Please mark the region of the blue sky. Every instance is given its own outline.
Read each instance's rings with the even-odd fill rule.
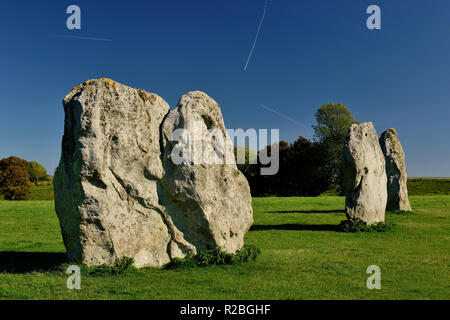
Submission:
[[[251,59],[246,72],[244,67],[263,12],[264,0],[230,0],[90,1],[34,1],[8,0],[0,2],[0,33],[2,44],[0,52],[0,158],[12,155],[41,162],[51,174],[59,162],[64,115],[61,100],[74,86],[91,78],[107,77],[128,85],[157,93],[174,108],[181,95],[193,90],[203,90],[220,103],[227,128],[279,128],[282,139],[293,141],[301,135],[311,139],[315,111],[322,105],[329,102],[344,103],[359,121],[372,121],[379,134],[390,126],[397,129],[407,157],[408,176],[450,177],[450,0],[421,1],[401,0],[392,1],[370,0],[269,0],[266,15]],[[366,29],[366,8],[373,3],[381,7],[382,30]],[[79,5],[82,13],[81,30],[68,30],[66,26],[66,8],[72,4]],[[305,125],[300,126],[260,106],[268,106]],[[60,36],[104,38],[113,41],[100,41],[65,38]]]

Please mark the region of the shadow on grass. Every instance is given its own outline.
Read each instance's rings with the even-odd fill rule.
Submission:
[[[42,272],[51,271],[57,269],[62,264],[67,262],[66,253],[33,252],[11,252],[5,251],[0,253],[0,273],[19,273]]]
[[[319,214],[338,213],[345,213],[345,210],[289,210],[287,211],[265,211],[268,213],[289,213],[312,214]]]
[[[253,225],[250,229],[250,231],[256,231],[279,230],[285,230],[306,231],[334,231],[338,232],[339,230],[339,225],[333,225],[327,224],[315,225],[293,224],[283,224],[279,225]]]

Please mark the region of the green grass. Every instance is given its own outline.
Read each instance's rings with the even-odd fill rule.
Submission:
[[[450,178],[408,178],[407,183],[408,190],[409,196],[428,195],[450,195]],[[337,189],[327,191],[322,194],[322,196],[338,196],[340,192],[338,187]]]
[[[48,185],[44,185],[40,186],[32,185],[31,190],[30,200],[52,200],[54,199],[53,186],[52,184]]]
[[[408,188],[408,192],[410,196],[415,195],[450,195],[450,178],[409,178],[407,184]]]
[[[0,269],[5,270],[0,276],[0,299],[450,299],[449,272],[450,196],[412,196],[411,201],[414,214],[407,215],[387,214],[387,222],[395,224],[393,230],[380,233],[345,233],[336,231],[336,227],[344,218],[344,199],[340,197],[296,198],[255,198],[253,202],[255,221],[251,231],[246,235],[246,243],[256,245],[261,251],[256,261],[243,264],[186,268],[172,270],[149,268],[114,276],[91,275],[83,271],[81,290],[67,290],[66,285],[67,275],[61,271],[49,271],[64,263],[64,249],[52,201],[0,202]],[[382,290],[370,290],[366,289],[367,267],[375,264],[381,267]]]

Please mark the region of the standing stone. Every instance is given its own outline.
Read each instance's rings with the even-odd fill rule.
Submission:
[[[187,241],[195,245],[197,250],[212,249],[219,249],[231,253],[242,248],[245,234],[249,229],[253,222],[252,202],[249,185],[245,177],[238,169],[234,158],[233,145],[226,131],[219,105],[211,98],[203,92],[195,91],[184,95],[180,100],[176,108],[169,113],[162,125],[162,138],[164,151],[163,162],[166,173],[162,180],[163,185],[164,199],[171,199],[170,203],[164,203],[172,213],[174,220],[183,232]],[[172,142],[172,133],[182,129],[189,133],[190,141],[189,145],[185,136]],[[187,157],[178,164],[174,164],[174,155],[181,152]],[[215,133],[208,136],[208,132]]]
[[[125,256],[135,258],[135,266],[154,265],[161,265],[168,262],[170,258],[167,252],[170,238],[167,222],[158,203],[157,182],[164,174],[161,159],[159,139],[159,128],[164,116],[169,112],[169,105],[160,97],[142,90],[137,90],[107,79],[88,81],[72,90],[63,101],[65,112],[65,127],[62,148],[62,157],[54,179],[55,205],[69,259],[88,265],[113,264],[117,258]]]
[[[252,223],[251,199],[247,180],[232,166],[220,166],[206,169],[170,166],[168,156],[162,154],[161,124],[171,108],[160,96],[141,90],[131,88],[108,79],[89,80],[72,90],[64,99],[65,123],[61,160],[54,177],[55,206],[69,260],[91,266],[104,264],[113,265],[118,258],[125,257],[134,258],[136,267],[149,266],[161,266],[175,257],[182,257],[206,249],[222,249],[232,253],[242,248],[244,235]],[[218,105],[213,113],[204,115],[223,125]],[[199,114],[190,108],[180,121],[187,121]],[[177,108],[167,117],[172,119],[181,108]],[[172,122],[166,120],[165,127]]]
[[[346,193],[346,214],[348,219],[357,220],[361,220],[369,224],[384,222],[387,198],[387,194],[386,185],[387,181],[385,169],[385,160],[379,142],[379,138],[371,122],[367,122],[360,124],[353,124],[349,130],[349,135],[344,147],[343,158],[343,167],[344,175],[343,188]]]
[[[392,210],[412,211],[408,198],[407,183],[407,178],[405,162],[405,157],[403,149],[398,137],[396,130],[391,128],[381,134],[380,144],[385,157],[386,164],[387,184],[388,199],[387,202],[387,210],[394,211]]]

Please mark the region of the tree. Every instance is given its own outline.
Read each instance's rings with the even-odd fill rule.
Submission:
[[[0,160],[0,193],[3,194],[6,200],[28,200],[30,195],[30,187],[31,187],[29,178],[28,169],[29,165],[27,161],[16,157],[11,157]]]
[[[310,141],[303,137],[301,137],[291,145],[290,167],[288,171],[289,176],[295,181],[297,192],[291,195],[304,196],[317,196],[330,189],[331,181],[331,175],[327,150],[322,144]]]
[[[47,177],[47,172],[45,168],[42,165],[35,161],[31,161],[29,164],[28,173],[29,173],[30,181],[32,182],[36,182],[45,180]]]
[[[253,196],[316,196],[328,190],[330,183],[330,175],[326,151],[320,143],[312,142],[305,138],[301,137],[298,140],[290,144],[283,140],[278,143],[279,155],[279,171],[274,175],[269,175],[265,176],[260,174],[261,163],[255,164],[247,164],[238,166],[248,180],[250,187]],[[265,147],[266,152],[270,155],[272,148],[272,144]]]
[[[317,123],[313,128],[315,133],[315,137],[323,147],[327,150],[332,181],[333,186],[340,185],[342,181],[342,174],[341,172],[343,148],[351,125],[359,122],[355,120],[348,108],[341,104],[336,104],[331,103],[323,105],[316,113],[315,116]]]

